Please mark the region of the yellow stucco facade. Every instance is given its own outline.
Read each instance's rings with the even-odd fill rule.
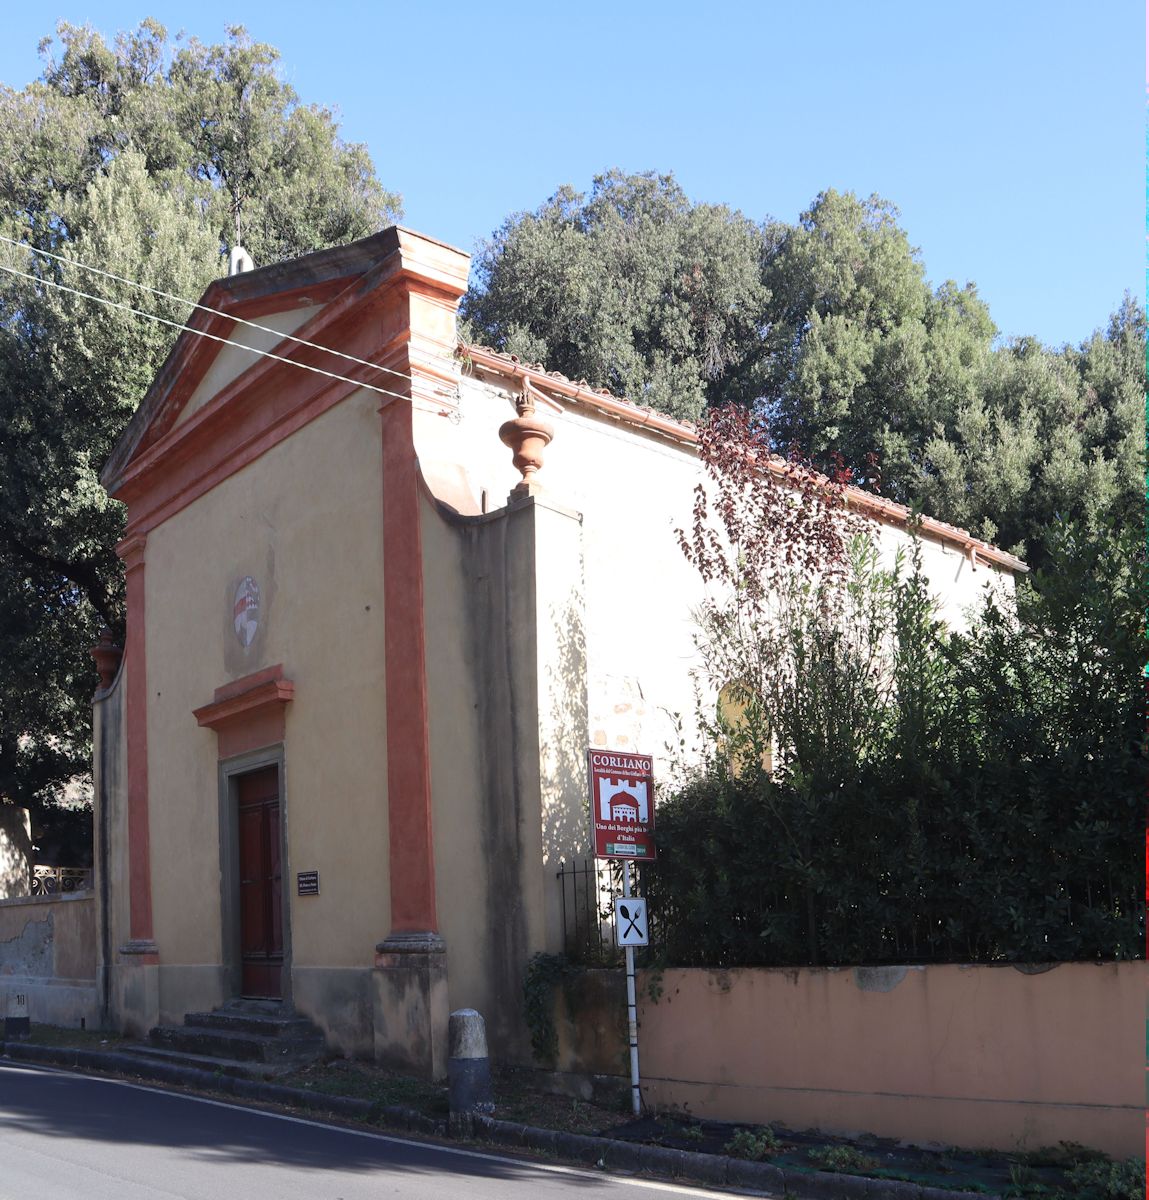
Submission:
[[[196,725],[193,710],[210,700],[216,687],[278,663],[297,688],[286,714],[283,803],[287,871],[320,870],[322,893],[290,909],[290,956],[293,967],[370,967],[374,942],[388,930],[388,832],[379,783],[387,775],[382,662],[382,579],[381,496],[376,405],[370,393],[356,393],[155,529],[148,539],[148,759],[157,766],[149,782],[153,846],[170,851],[152,859],[156,943],[163,946],[161,981],[170,970],[179,977],[172,990],[161,984],[161,1018],[172,1021],[187,1011],[191,972],[204,967],[202,1006],[209,1008],[225,1000],[214,964],[221,963],[220,823],[219,770],[215,733]],[[260,588],[259,629],[249,647],[236,638],[232,609],[236,586],[249,576]]]

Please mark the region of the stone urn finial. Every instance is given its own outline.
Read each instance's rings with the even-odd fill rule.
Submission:
[[[499,439],[513,451],[513,463],[523,477],[510,493],[510,499],[534,495],[543,489],[537,478],[537,474],[542,465],[543,450],[552,439],[554,432],[552,426],[535,415],[535,404],[528,380],[525,374],[522,378],[520,394],[516,399],[517,417],[504,423],[499,430]]]
[[[100,630],[98,643],[90,650],[100,678],[100,691],[105,690],[110,687],[118,671],[123,652],[122,647],[115,642],[111,628],[104,627]]]

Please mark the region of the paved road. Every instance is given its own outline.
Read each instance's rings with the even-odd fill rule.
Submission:
[[[395,1196],[420,1200],[571,1200],[576,1196],[608,1200],[658,1200],[658,1194],[694,1197],[718,1195],[697,1189],[607,1177],[583,1171],[537,1165],[494,1154],[478,1154],[318,1124],[150,1088],[35,1067],[0,1063],[0,1200],[231,1200],[379,1200]]]

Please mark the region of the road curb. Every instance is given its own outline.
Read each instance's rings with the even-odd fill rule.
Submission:
[[[578,1162],[616,1170],[675,1178],[714,1186],[762,1191],[803,1200],[957,1200],[962,1196],[987,1200],[1002,1200],[996,1195],[924,1187],[912,1182],[779,1167],[769,1163],[626,1142],[615,1139],[556,1133],[476,1114],[471,1120],[474,1138],[507,1148],[529,1148]]]
[[[524,1149],[587,1166],[667,1177],[716,1186],[767,1192],[803,1200],[958,1200],[963,1196],[985,1200],[1001,1200],[998,1196],[925,1187],[910,1182],[780,1167],[768,1163],[554,1131],[475,1114],[470,1121],[471,1135],[477,1140],[507,1149]],[[244,1099],[288,1105],[317,1113],[378,1121],[395,1130],[447,1137],[447,1125],[403,1106],[381,1105],[370,1100],[329,1095],[252,1079],[218,1074],[193,1068],[144,1060],[116,1052],[40,1046],[24,1042],[0,1043],[0,1053],[9,1060],[131,1076],[140,1079],[190,1086]]]

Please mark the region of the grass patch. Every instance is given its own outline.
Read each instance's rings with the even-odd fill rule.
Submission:
[[[365,1062],[353,1062],[346,1059],[312,1064],[277,1078],[276,1084],[322,1094],[367,1100],[385,1106],[403,1106],[432,1117],[442,1117],[448,1114],[447,1091],[445,1086],[398,1074]]]
[[[1070,1194],[1083,1200],[1142,1200],[1145,1194],[1146,1165],[1144,1160],[1132,1158],[1121,1161],[1092,1161],[1079,1164],[1067,1172],[1066,1178],[1073,1190]]]
[[[128,1040],[123,1035],[113,1031],[70,1028],[38,1023],[31,1023],[29,1037],[20,1040],[35,1045],[57,1048],[67,1048],[97,1050],[103,1049],[114,1050]]]
[[[523,1072],[510,1070],[496,1073],[492,1083],[497,1119],[577,1134],[593,1136],[627,1120],[617,1108],[581,1098],[540,1091]]]

